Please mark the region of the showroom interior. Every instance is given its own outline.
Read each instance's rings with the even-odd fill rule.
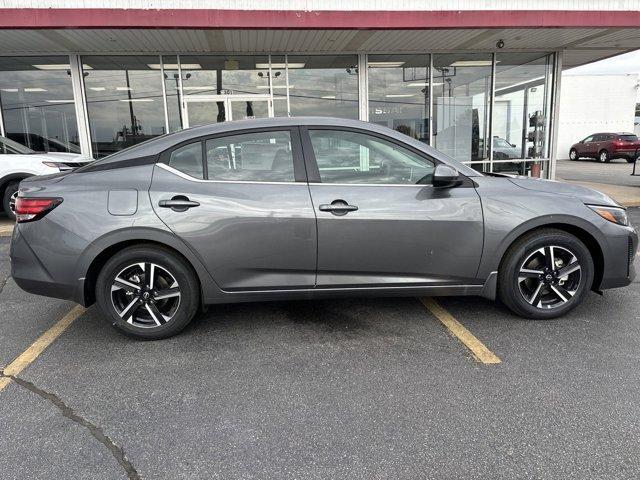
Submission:
[[[427,143],[463,162],[483,171],[530,172],[533,163],[541,164],[542,176],[548,171],[550,125],[554,91],[554,74],[557,66],[555,53],[528,53],[367,54],[313,55],[87,55],[0,57],[0,99],[2,110],[1,134],[36,151],[60,151],[85,154],[99,158],[148,139],[184,128],[223,121],[276,116],[328,116],[363,120],[387,126]]]

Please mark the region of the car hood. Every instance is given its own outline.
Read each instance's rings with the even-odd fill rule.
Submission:
[[[510,181],[521,188],[553,194],[568,196],[576,198],[587,204],[619,206],[615,201],[605,194],[593,189],[579,185],[556,181],[537,179],[529,177],[517,176],[509,176]]]

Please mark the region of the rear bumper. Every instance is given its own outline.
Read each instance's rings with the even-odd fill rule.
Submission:
[[[41,260],[36,254],[20,231],[20,229],[17,225],[14,229],[10,247],[11,275],[14,280],[19,287],[29,293],[69,300],[80,301],[77,297],[76,293],[77,289],[75,285],[71,285],[59,282],[54,279]]]

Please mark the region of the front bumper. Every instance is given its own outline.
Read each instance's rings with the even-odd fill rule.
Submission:
[[[607,245],[604,254],[604,264],[602,280],[599,287],[601,289],[608,289],[622,287],[626,286],[632,283],[636,276],[636,271],[634,263],[638,246],[638,235],[632,227],[624,227],[624,234],[613,236],[607,236],[606,241]]]

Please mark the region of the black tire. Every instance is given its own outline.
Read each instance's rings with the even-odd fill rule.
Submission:
[[[598,154],[597,160],[601,163],[609,163],[611,159],[608,151],[603,149]]]
[[[143,245],[125,248],[110,258],[100,271],[96,284],[96,301],[104,317],[119,331],[134,338],[148,340],[164,339],[177,334],[185,328],[193,318],[198,309],[200,294],[196,274],[188,263],[168,249],[150,245]],[[122,272],[131,272],[135,274],[124,279],[128,282],[123,288],[118,287],[112,291],[117,276],[126,274]],[[151,282],[154,289],[147,289],[147,265],[153,265],[153,274],[148,277],[156,279]],[[131,316],[126,308],[125,303],[138,299]],[[156,299],[160,291],[170,292],[170,298]],[[122,311],[118,311],[116,304],[120,305]],[[149,294],[143,299],[144,290]],[[170,317],[164,315],[165,308]],[[176,283],[170,285],[171,280]],[[126,316],[121,317],[120,312]],[[174,290],[178,291],[177,297]]]
[[[524,318],[542,320],[556,318],[565,314],[580,304],[590,291],[594,276],[594,263],[588,248],[577,237],[561,230],[553,229],[541,229],[525,235],[514,243],[507,251],[500,266],[498,281],[498,293],[501,300],[511,311]],[[537,275],[538,271],[546,272],[545,265],[548,250],[544,247],[554,247],[551,257],[558,256],[553,263],[559,262],[561,266],[553,269],[559,271],[571,261],[566,259],[571,253],[576,259],[581,269],[559,279],[554,272],[550,272],[553,278],[549,284],[547,274]],[[529,258],[533,262],[539,262],[539,268],[524,267]],[[523,267],[528,268],[526,275],[536,276],[523,280]],[[562,301],[562,295],[568,297],[567,301]],[[553,306],[553,300],[561,303]],[[543,285],[537,290],[538,283]],[[531,294],[527,295],[527,289]]]
[[[6,214],[10,219],[15,220],[15,214],[11,208],[11,199],[12,195],[18,191],[19,185],[19,181],[12,181],[7,184],[3,196],[3,209]]]
[[[571,149],[569,153],[569,159],[573,161],[577,161],[580,158],[576,149]]]
[[[636,160],[633,158],[626,158],[627,163],[633,164]]]

